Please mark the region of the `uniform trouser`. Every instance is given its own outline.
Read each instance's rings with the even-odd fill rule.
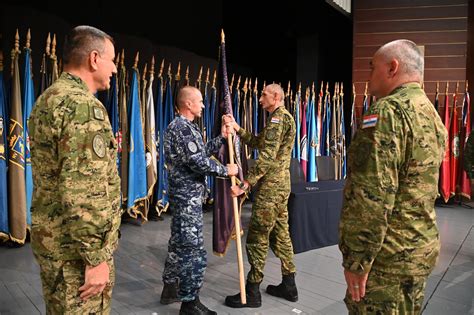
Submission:
[[[170,207],[173,211],[173,216],[171,224],[171,236],[168,245],[168,253],[163,274],[163,283],[175,283],[179,278],[179,290],[178,294],[181,301],[193,301],[199,294],[199,290],[202,286],[205,269],[207,265],[207,253],[203,246],[203,230],[202,207],[201,201],[197,203],[190,203],[189,201],[185,204],[180,204],[170,198]]]
[[[267,189],[262,185],[255,198],[248,233],[246,245],[248,260],[251,266],[251,268],[247,276],[248,281],[254,283],[260,283],[263,279],[263,272],[269,246],[281,262],[281,269],[283,276],[297,271],[293,261],[293,248],[289,234],[288,215],[288,211],[287,206],[289,194],[289,190],[278,191]]]
[[[358,303],[353,301],[348,290],[344,300],[349,311],[349,314],[380,314],[389,315],[408,314],[412,315],[421,313],[424,296],[425,285],[427,276],[412,276],[388,274],[373,270],[369,274],[366,289],[366,296]]]
[[[110,314],[111,307],[112,291],[115,281],[115,272],[113,259],[108,262],[110,273],[109,277],[110,283],[106,287],[101,294],[91,297],[85,302],[81,300],[79,289],[84,283],[85,279],[85,263],[81,260],[72,260],[68,261],[44,259],[45,258],[36,258],[40,266],[43,292],[46,308],[46,314]]]

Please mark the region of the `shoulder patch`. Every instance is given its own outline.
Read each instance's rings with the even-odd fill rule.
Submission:
[[[196,143],[192,142],[194,141],[189,141],[187,145],[190,152],[192,153],[196,153],[197,151],[197,147]]]
[[[271,123],[280,123],[281,119],[278,117],[272,117],[271,119]]]
[[[372,114],[374,115],[368,115],[363,117],[363,120],[362,129],[373,127],[376,125],[378,119],[378,115],[376,114]]]
[[[100,108],[96,106],[94,106],[93,109],[94,118],[98,120],[103,120],[105,119],[103,110]]]
[[[102,158],[104,157],[106,152],[105,141],[103,137],[99,134],[95,135],[97,136],[94,136],[92,145],[94,153],[100,158]]]

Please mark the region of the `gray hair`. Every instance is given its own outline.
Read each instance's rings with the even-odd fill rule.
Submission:
[[[279,84],[273,83],[274,84],[270,84],[265,87],[265,90],[269,91],[271,93],[275,93],[279,95],[280,95],[280,105],[284,104],[284,100],[285,94],[283,89]]]
[[[83,26],[78,26],[72,29],[66,37],[63,49],[63,60],[64,64],[77,66],[81,65],[88,56],[93,50],[97,50],[100,54],[104,52],[106,38],[114,44],[113,38],[106,33],[92,26],[82,25]]]
[[[399,61],[401,73],[412,77],[415,76],[422,80],[423,76],[424,68],[424,58],[421,52],[415,43],[409,40],[402,39],[390,42],[382,46],[377,52],[389,60],[392,59],[396,59]]]

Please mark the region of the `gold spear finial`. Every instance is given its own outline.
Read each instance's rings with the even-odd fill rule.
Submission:
[[[301,93],[302,85],[302,84],[300,81],[298,87],[298,92]]]
[[[133,68],[137,69],[138,70],[139,55],[139,51],[137,51],[136,56],[134,62]]]
[[[365,84],[365,88],[364,95],[367,95],[368,89],[368,83],[366,80]]]
[[[264,80],[262,88],[262,92],[265,88],[266,86],[266,81]]]
[[[287,92],[288,97],[291,89],[290,84],[291,86],[290,81],[288,81]]]
[[[225,43],[225,35],[223,29],[221,29],[221,43]]]
[[[15,40],[14,46],[14,50],[15,52],[19,52],[20,51],[19,48],[19,39],[20,41],[18,29],[16,29]]]
[[[197,82],[201,82],[202,78],[202,74],[203,68],[201,65],[198,75],[198,77]]]
[[[458,94],[459,82],[458,80],[456,83],[456,87],[454,95],[455,93],[455,95]]]
[[[439,93],[439,81],[437,81],[436,84],[436,93]]]
[[[343,82],[340,82],[340,95],[343,95]]]
[[[256,77],[254,84],[254,91],[257,92],[258,91],[257,86],[258,88],[258,78]]]
[[[56,49],[56,34],[53,34],[53,38],[51,44],[51,56],[57,56],[55,55]]]
[[[26,44],[25,46],[28,50],[30,47],[31,35],[30,28],[28,28],[26,39]]]
[[[159,73],[159,77],[162,77],[163,72],[164,68],[164,60],[165,62],[164,58],[163,58],[161,63]]]
[[[325,90],[326,94],[329,94],[329,82],[326,82],[326,92]]]
[[[207,69],[206,78],[206,82],[209,83],[210,83],[210,68]]]
[[[178,66],[177,71],[175,76],[175,80],[178,81],[180,80],[180,78],[181,64],[182,63],[178,62]]]
[[[249,78],[248,85],[248,90],[251,91],[252,90],[251,85],[252,87],[252,80],[253,79]]]
[[[50,51],[51,39],[50,34],[49,32],[46,40],[46,43],[45,52],[48,57],[50,55]]]
[[[117,68],[120,61],[120,51],[116,56],[116,57],[114,62],[116,66]]]
[[[171,61],[169,64],[168,71],[168,75],[170,79],[172,76],[171,65]]]
[[[311,90],[314,96],[315,91],[315,87],[314,80],[312,83]]]
[[[189,66],[186,67],[185,78],[186,82],[189,82]]]
[[[445,94],[447,95],[448,94],[449,86],[449,81],[447,81],[446,84]]]
[[[149,70],[150,77],[153,77],[155,72],[155,59],[153,54],[151,61],[151,63],[150,72]]]
[[[146,79],[147,67],[147,63],[145,63],[142,75],[142,80],[145,81]]]
[[[123,48],[121,53],[120,60],[120,66],[123,67],[124,67],[124,59],[125,57],[124,50]]]
[[[232,74],[231,81],[229,86],[229,90],[233,91],[232,90],[234,81],[234,74]]]
[[[465,85],[465,91],[467,94],[468,90],[468,80],[466,80]]]
[[[236,86],[237,91],[240,87],[241,77],[239,74],[238,80]]]
[[[217,71],[215,69],[214,71],[213,78],[212,87],[215,87],[215,84],[217,75]]]
[[[248,80],[246,77],[245,79],[242,90],[245,92],[243,93],[247,93],[248,87]],[[240,77],[239,75],[239,79],[237,87],[238,88],[240,81]]]
[[[320,90],[320,94],[323,94],[324,81],[321,81]]]

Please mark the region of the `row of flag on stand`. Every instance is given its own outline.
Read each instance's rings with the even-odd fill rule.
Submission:
[[[222,113],[232,113],[239,124],[256,135],[265,126],[268,115],[258,104],[261,91],[265,88],[266,82],[259,88],[258,78],[243,78],[232,75],[229,84],[225,62],[225,44],[221,42],[218,69],[213,71],[201,68],[194,83],[190,82],[188,66],[182,81],[180,62],[173,76],[171,62],[165,67],[165,59],[156,67],[154,57],[139,70],[139,52],[131,69],[126,68],[124,50],[117,54],[116,62],[118,73],[111,78],[111,89],[97,96],[106,107],[114,134],[118,144],[117,166],[121,178],[122,204],[130,216],[146,220],[151,208],[160,213],[168,209],[167,172],[164,160],[163,135],[168,125],[177,113],[176,97],[181,86],[193,84],[202,92],[204,105],[203,115],[197,122],[206,141],[220,133],[220,122]],[[27,122],[36,98],[60,76],[61,64],[56,55],[56,39],[47,38],[45,51],[42,57],[37,90],[34,86],[30,43],[31,37],[28,30],[25,47],[20,52],[20,39],[17,31],[11,61],[11,71],[8,76],[3,69],[3,55],[0,50],[0,239],[24,244],[31,221],[30,209],[33,186]],[[347,170],[347,144],[357,131],[357,116],[364,116],[373,100],[365,90],[361,115],[356,115],[355,91],[353,86],[351,106],[344,106],[344,85],[340,82],[334,83],[331,94],[329,82],[321,82],[318,90],[314,83],[304,89],[300,83],[296,90],[292,90],[289,82],[285,97],[285,105],[295,119],[297,130],[292,156],[299,162],[307,182],[318,181],[318,157],[328,157],[334,161],[334,179],[345,179]],[[465,173],[460,169],[463,145],[471,130],[469,95],[466,90],[463,99],[460,126],[457,116],[457,90],[453,95],[451,112],[449,106],[448,86],[445,96],[443,119],[450,133],[450,143],[441,170],[440,191],[445,201],[457,193],[467,198],[471,195],[469,181]],[[222,180],[208,177],[208,202],[215,204],[214,221],[225,228],[214,227],[214,252],[220,254],[224,253],[233,230],[233,219],[224,213],[231,203],[225,196]],[[237,161],[242,170],[241,178],[245,173],[248,159],[258,159],[258,151],[240,145],[238,137],[234,142]],[[224,163],[228,163],[228,156],[223,151],[218,155]],[[348,119],[351,127],[347,131],[345,109],[349,109]],[[439,104],[437,92],[435,99],[435,107]]]

